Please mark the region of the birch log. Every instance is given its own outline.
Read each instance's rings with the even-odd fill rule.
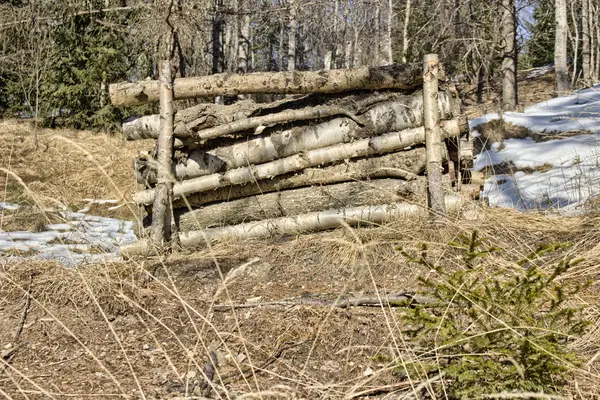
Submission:
[[[419,91],[419,96],[408,96],[393,102],[380,104],[367,111],[361,118],[364,123],[362,127],[350,118],[337,118],[314,125],[304,125],[273,133],[269,136],[240,142],[233,145],[219,147],[209,151],[194,150],[174,166],[174,175],[179,181],[251,165],[264,163],[303,152],[342,143],[348,143],[358,139],[375,136],[388,132],[397,131],[420,126],[423,120],[423,96]],[[453,118],[451,95],[441,91],[438,100],[443,119]],[[155,173],[152,168],[152,164],[149,165],[137,174],[139,183],[155,183]],[[143,163],[138,164],[145,167]]]
[[[427,169],[428,191],[429,206],[433,216],[437,221],[445,215],[445,209],[442,176],[442,148],[439,111],[437,98],[438,94],[438,82],[439,62],[437,54],[427,54],[424,59],[424,69],[423,73],[424,87],[423,93],[424,99],[424,117],[425,135],[427,154]]]
[[[404,202],[387,205],[365,206],[342,209],[334,209],[291,217],[286,217],[247,223],[238,225],[189,232],[180,234],[181,245],[185,247],[200,246],[214,241],[233,238],[244,239],[267,237],[284,234],[300,234],[310,232],[321,231],[340,227],[346,224],[352,226],[363,224],[380,224],[399,218],[419,217],[426,214],[426,209],[417,205]],[[132,244],[120,247],[121,255],[126,258],[131,256],[149,254],[152,248],[145,239]],[[447,196],[446,201],[448,210],[452,212],[459,212],[462,200],[457,196]]]
[[[239,224],[245,222],[289,216],[329,209],[381,204],[389,204],[404,200],[416,193],[419,185],[416,181],[408,182],[395,179],[380,179],[372,181],[347,182],[333,185],[317,186],[253,196],[234,201],[215,204],[181,214],[179,218],[179,224],[180,232],[199,230],[209,227]]]
[[[407,180],[414,180],[418,178],[418,174],[425,170],[426,162],[425,149],[421,147],[415,149],[398,152],[378,157],[372,157],[356,160],[348,160],[336,165],[320,168],[309,168],[294,174],[285,175],[241,185],[231,186],[197,194],[193,194],[186,196],[185,200],[179,199],[174,202],[174,209],[194,207],[222,201],[229,201],[255,195],[315,185],[322,185],[377,178],[391,178]]]
[[[376,137],[358,140],[352,143],[343,144],[307,151],[267,163],[229,170],[223,174],[218,173],[199,177],[176,183],[174,187],[174,196],[179,197],[188,195],[192,193],[203,192],[231,185],[244,184],[274,177],[316,166],[334,163],[343,160],[393,152],[425,141],[425,129],[421,127],[390,133]],[[461,126],[457,120],[443,121],[443,137],[458,136],[461,132]],[[138,204],[148,204],[152,202],[155,196],[155,188],[133,194],[133,201]]]
[[[347,91],[362,90],[399,89],[411,90],[421,85],[421,75],[414,65],[394,64],[389,66],[379,67],[363,67],[352,69],[308,72],[291,71],[279,72],[260,72],[245,74],[216,74],[208,76],[179,78],[174,81],[174,99],[178,100],[202,97],[209,97],[230,95],[276,93],[283,94],[340,93]],[[110,98],[113,105],[117,107],[137,105],[157,101],[159,98],[158,81],[142,81],[134,83],[121,83],[109,85]]]
[[[174,135],[177,137],[183,137],[190,136],[192,131],[209,128],[233,122],[241,119],[245,119],[262,109],[264,105],[261,106],[250,101],[244,100],[231,105],[226,105],[207,103],[198,105],[176,112],[174,126]],[[158,138],[160,115],[150,115],[138,118],[130,122],[124,123],[122,129],[125,136],[126,140],[131,140],[154,139]]]

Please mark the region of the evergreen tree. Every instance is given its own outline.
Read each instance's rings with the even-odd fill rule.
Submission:
[[[535,7],[533,15],[535,22],[528,28],[531,32],[531,38],[527,44],[527,55],[530,61],[532,67],[540,67],[552,63],[554,60],[555,21],[554,3],[553,0],[539,0]]]

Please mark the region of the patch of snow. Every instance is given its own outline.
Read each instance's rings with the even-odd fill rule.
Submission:
[[[548,64],[548,65],[541,67],[530,69],[525,77],[527,79],[531,79],[539,77],[549,73],[554,70],[554,65],[552,64]]]
[[[13,211],[18,209],[21,207],[18,205],[9,203],[1,202],[0,203],[0,210],[4,209],[6,210]]]
[[[101,205],[110,204],[117,204],[118,202],[118,200],[114,200],[110,199],[109,200],[97,199],[91,199],[85,198],[87,199],[83,199],[83,201],[88,203],[89,204],[97,204]]]
[[[68,266],[92,262],[105,261],[119,257],[119,246],[136,241],[137,239],[133,231],[134,222],[96,216],[89,216],[82,212],[58,211],[59,215],[65,219],[64,223],[50,224],[46,227],[47,231],[39,232],[20,231],[16,232],[6,232],[0,231],[0,254],[19,252],[35,252],[35,254],[27,258],[39,259],[56,260]],[[114,204],[113,201],[104,201],[100,204]],[[17,209],[8,205],[5,209],[10,210]],[[8,255],[9,258],[20,259],[21,257]]]
[[[482,124],[501,118],[510,123],[524,127],[534,132],[542,133],[555,132],[578,131],[600,132],[600,84],[591,88],[578,91],[570,95],[549,100],[526,108],[523,113],[513,112],[505,112],[502,116],[497,113],[488,114],[470,121],[469,126],[473,129]]]
[[[483,152],[476,157],[473,169],[478,171],[505,163],[512,163],[518,169],[533,169],[545,165],[549,165],[549,170],[529,173],[518,171],[512,175],[501,174],[492,176],[486,180],[482,196],[487,198],[491,206],[512,207],[520,210],[535,209],[558,209],[565,212],[576,212],[587,199],[600,195],[600,85],[529,107],[523,113],[509,112],[503,114],[502,118],[506,121],[539,133],[550,132],[586,131],[591,133],[540,142],[534,142],[531,138],[521,139],[505,139],[502,146],[498,143],[493,144],[490,150]],[[481,124],[502,117],[498,114],[490,114],[470,121],[470,126],[474,128]]]

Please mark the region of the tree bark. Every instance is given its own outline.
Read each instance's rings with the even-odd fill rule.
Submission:
[[[260,164],[307,151],[378,135],[389,132],[398,131],[419,126],[423,119],[423,96],[407,96],[392,102],[386,103],[373,107],[362,116],[363,126],[358,125],[354,120],[347,118],[336,118],[314,125],[304,125],[273,133],[269,136],[240,142],[229,146],[222,146],[208,151],[196,150],[186,155],[182,162],[176,164],[174,171],[178,180],[188,179],[254,164]],[[440,92],[438,98],[444,119],[454,118],[450,93]],[[142,183],[153,182],[151,167],[147,172],[139,174]]]
[[[438,80],[439,62],[437,54],[430,54],[425,56],[423,77],[424,85],[423,95],[424,99],[424,117],[425,137],[427,153],[427,170],[429,206],[434,220],[438,221],[444,218],[446,213],[444,201],[444,190],[442,178],[442,148],[443,144],[440,129],[440,123],[437,97],[438,93]]]
[[[179,111],[175,115],[174,136],[187,137],[193,136],[192,132],[230,123],[242,119],[246,119],[266,106],[263,104],[256,104],[250,101],[243,101],[230,105],[225,105],[205,103]],[[133,140],[154,139],[158,138],[160,117],[158,114],[138,118],[130,122],[124,123],[122,127],[126,140]],[[277,104],[269,105],[275,107]]]
[[[295,0],[289,0],[289,25],[288,48],[287,67],[287,71],[294,71],[296,68],[296,40],[297,30],[298,24],[296,16],[296,11]]]
[[[346,160],[339,164],[331,166],[318,168],[309,168],[294,174],[289,174],[247,184],[227,187],[201,193],[197,195],[193,194],[187,196],[174,202],[174,208],[186,208],[195,207],[222,201],[229,201],[255,195],[316,185],[322,185],[378,178],[388,178],[403,179],[408,181],[418,179],[418,175],[424,171],[426,166],[425,147],[418,147],[414,149],[402,151],[378,157],[372,157],[356,160]]]
[[[174,81],[174,100],[180,100],[208,96],[272,93],[290,94],[335,93],[357,90],[374,90],[391,89],[414,90],[422,83],[420,74],[415,66],[398,64],[374,68],[365,67],[343,70],[304,72],[291,71],[283,72],[259,72],[242,75],[230,74],[219,74],[207,76],[179,78]],[[135,83],[121,83],[109,85],[111,101],[113,105],[118,107],[136,105],[157,101],[159,97],[158,81],[143,81]]]
[[[333,185],[308,187],[299,189],[270,193],[212,205],[195,210],[182,213],[179,217],[179,224],[180,232],[199,230],[211,227],[233,225],[246,222],[290,216],[330,209],[336,209],[359,206],[396,203],[411,197],[417,198],[416,194],[418,185],[417,181],[408,182],[394,179],[381,179],[372,181],[347,182]]]
[[[407,61],[408,48],[409,42],[408,31],[409,21],[410,23],[411,1],[413,0],[406,0],[405,15],[403,29],[403,36],[402,59],[402,63],[406,63]]]
[[[518,102],[517,93],[517,70],[516,23],[516,12],[514,0],[502,0],[503,13],[502,24],[503,48],[503,53],[502,68],[503,72],[502,91],[503,110],[507,111],[511,111],[515,109]]]
[[[222,12],[223,0],[216,0],[212,26],[212,73],[217,74],[224,71],[224,63],[223,40],[223,29],[224,21]]]
[[[272,237],[276,235],[289,234],[295,235],[310,232],[321,231],[340,227],[346,225],[354,226],[386,223],[394,219],[423,216],[427,210],[417,205],[408,203],[396,203],[389,205],[365,206],[342,209],[335,209],[289,217],[247,223],[239,225],[188,232],[180,235],[180,239],[182,247],[189,247],[202,245],[219,240],[230,239],[246,239]],[[147,241],[143,240],[121,247],[121,255],[125,258],[149,253],[150,247]],[[445,200],[449,210],[455,212],[460,211],[461,199],[457,196],[448,196]]]
[[[230,170],[222,174],[212,174],[176,183],[174,187],[174,196],[181,197],[193,193],[202,192],[232,185],[248,183],[306,169],[314,166],[334,163],[343,160],[393,152],[425,141],[425,129],[421,127],[390,133],[376,137],[358,140],[352,143],[335,145],[329,147],[312,150],[263,164],[256,165]],[[462,129],[460,124],[456,119],[443,122],[444,137],[455,137],[461,134]],[[137,204],[148,204],[152,202],[155,196],[155,189],[151,189],[134,194],[133,199]]]
[[[556,85],[556,91],[558,96],[564,95],[570,91],[570,83],[567,62],[567,36],[568,32],[567,19],[567,4],[566,0],[555,0],[555,17],[556,21],[555,46],[555,57]]]
[[[152,225],[150,237],[153,243],[161,247],[170,241],[171,227],[171,205],[173,190],[173,179],[171,173],[172,166],[173,142],[173,119],[174,121],[172,86],[172,74],[170,61],[162,61],[160,68],[160,80],[161,84],[160,105],[161,112],[160,119],[160,124],[161,132],[158,139],[158,152],[157,159],[158,169],[157,173],[158,183],[155,189],[155,196],[152,209],[153,215]]]
[[[239,0],[239,10],[241,14],[239,18],[239,31],[237,48],[238,52],[237,57],[238,57],[237,74],[244,74],[248,72],[249,55],[250,23],[250,17],[247,4],[248,0]]]
[[[588,86],[591,85],[592,67],[590,56],[590,4],[589,0],[581,0],[582,31],[582,47],[583,65],[582,63],[584,85]]]

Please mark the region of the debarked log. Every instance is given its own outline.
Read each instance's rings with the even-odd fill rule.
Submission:
[[[289,190],[248,197],[234,201],[215,204],[198,209],[181,213],[178,217],[180,232],[199,230],[209,227],[233,225],[245,222],[277,218],[296,215],[328,209],[339,209],[349,207],[382,204],[389,204],[408,199],[419,192],[420,197],[424,197],[426,185],[423,181],[414,181],[408,182],[396,179],[377,179],[379,180],[350,182],[332,185],[306,187],[301,189]],[[183,210],[178,210],[178,214]]]
[[[388,132],[398,131],[422,125],[423,115],[422,96],[408,96],[398,101],[380,104],[367,111],[361,118],[365,123],[362,127],[350,118],[337,118],[314,125],[304,125],[273,133],[269,136],[250,140],[244,140],[233,145],[218,147],[209,151],[193,150],[184,158],[174,166],[174,175],[178,181],[255,164],[260,164],[302,152],[379,135]],[[138,162],[141,168],[136,174],[140,183],[155,183],[156,173],[152,163]],[[454,117],[451,111],[451,98],[441,91],[439,101],[444,119],[449,119]]]
[[[233,238],[241,239],[262,238],[285,234],[300,234],[310,232],[321,231],[340,227],[346,224],[352,226],[384,223],[395,219],[426,215],[427,209],[421,206],[405,202],[388,205],[365,206],[340,209],[334,209],[288,217],[246,223],[238,225],[187,232],[179,234],[182,247],[200,246],[214,241]],[[147,255],[152,253],[152,247],[147,240],[141,240],[132,244],[121,247],[121,256],[130,257],[138,255]],[[446,206],[449,213],[459,212],[461,205],[461,199],[457,195],[446,196]]]
[[[393,64],[379,67],[362,67],[358,68],[323,71],[312,71],[260,72],[245,74],[218,74],[207,76],[179,78],[174,81],[174,99],[179,100],[195,98],[247,94],[277,93],[282,94],[339,93],[346,91],[361,90],[400,89],[411,90],[420,85],[422,80],[418,66],[414,65]],[[158,81],[147,80],[134,83],[127,82],[109,85],[109,91],[112,104],[117,107],[129,106],[158,101]]]
[[[297,173],[278,176],[271,179],[263,180],[240,185],[231,186],[201,193],[188,195],[183,199],[174,200],[174,208],[186,208],[199,206],[222,201],[229,201],[250,196],[272,192],[315,185],[325,185],[344,182],[380,178],[391,178],[409,180],[415,180],[424,169],[426,164],[425,147],[418,147],[413,149],[401,151],[377,157],[371,157],[355,160],[347,160],[335,165],[319,168],[308,168]]]
[[[175,198],[194,193],[207,191],[231,185],[238,185],[270,178],[281,175],[302,170],[313,166],[329,164],[343,160],[393,152],[419,143],[423,143],[425,139],[424,127],[420,127],[389,133],[376,137],[358,140],[352,143],[340,144],[299,153],[292,156],[261,164],[229,170],[223,174],[211,174],[176,183],[173,190]],[[442,123],[443,138],[459,136],[462,131],[463,127],[457,120],[449,120]],[[133,201],[138,204],[149,204],[153,201],[155,194],[154,188],[133,194]]]

